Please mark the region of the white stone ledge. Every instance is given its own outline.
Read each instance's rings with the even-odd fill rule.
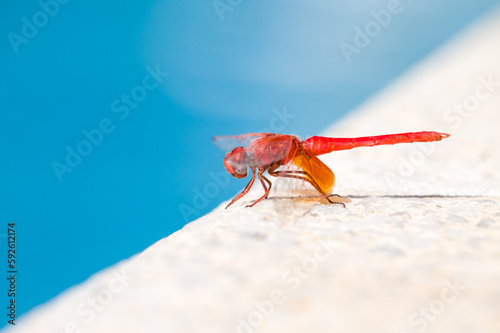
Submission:
[[[465,332],[500,332],[500,87],[483,87],[482,78],[500,82],[500,12],[473,27],[410,71],[359,109],[322,134],[334,136],[357,136],[421,130],[440,130],[451,133],[451,137],[434,145],[414,144],[368,148],[333,153],[322,158],[337,174],[337,193],[353,198],[347,206],[319,204],[317,200],[274,196],[250,209],[242,208],[251,198],[245,198],[226,211],[220,207],[135,256],[103,271],[22,317],[15,332],[121,332]],[[480,105],[473,111],[449,113],[454,104],[473,103],[476,97]],[[422,148],[431,149],[431,153],[422,152]]]

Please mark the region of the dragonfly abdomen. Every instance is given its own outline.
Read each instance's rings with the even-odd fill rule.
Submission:
[[[350,138],[334,138],[315,136],[301,142],[304,146],[315,155],[320,155],[332,152],[333,151],[350,149],[360,147],[367,147],[381,145],[391,145],[401,143],[425,142],[439,141],[450,136],[447,134],[431,131],[424,131],[420,132],[414,132],[394,134],[385,135]]]

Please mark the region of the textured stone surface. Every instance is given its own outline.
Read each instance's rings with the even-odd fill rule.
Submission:
[[[358,136],[421,130],[441,130],[453,136],[436,144],[417,144],[368,148],[333,153],[322,158],[337,174],[336,192],[353,200],[345,207],[324,204],[314,198],[295,198],[285,194],[275,195],[251,209],[242,208],[263,191],[258,187],[246,198],[230,209],[224,210],[225,203],[208,215],[187,225],[184,229],[158,242],[136,256],[97,274],[22,318],[17,332],[389,332],[500,332],[500,83],[500,23],[498,14],[464,32],[461,36],[417,66],[354,113],[323,133],[332,136]],[[454,104],[463,105],[462,111],[453,110]],[[494,84],[484,85],[483,80],[493,80]]]

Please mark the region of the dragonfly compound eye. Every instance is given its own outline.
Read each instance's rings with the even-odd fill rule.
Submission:
[[[233,177],[238,178],[246,178],[248,170],[247,157],[244,147],[237,147],[231,152],[226,154],[224,160],[224,164],[226,169]]]

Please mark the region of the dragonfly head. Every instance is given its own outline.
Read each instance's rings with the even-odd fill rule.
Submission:
[[[248,172],[248,168],[247,155],[245,149],[242,147],[237,147],[225,155],[224,160],[224,165],[226,169],[233,177],[238,178],[245,178]]]

